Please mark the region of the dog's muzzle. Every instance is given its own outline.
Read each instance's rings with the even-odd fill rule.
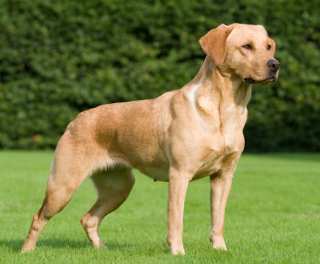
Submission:
[[[269,82],[273,82],[277,80],[279,71],[280,65],[279,61],[274,58],[267,61],[267,66],[269,70],[268,75],[269,77],[265,79],[261,80],[256,80],[250,77],[244,79],[245,83],[249,84],[264,83]]]

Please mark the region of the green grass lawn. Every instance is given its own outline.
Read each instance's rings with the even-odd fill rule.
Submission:
[[[81,217],[95,200],[95,192],[89,180],[84,183],[75,195],[72,201],[64,211],[51,220],[40,237],[37,249],[33,253],[23,255],[19,253],[21,244],[27,233],[33,213],[38,209],[42,200],[52,156],[52,152],[0,152],[0,263],[43,263],[47,262],[64,263],[275,263],[320,263],[320,154],[291,154],[243,155],[237,171],[227,209],[225,229],[225,237],[229,252],[217,252],[211,249],[208,238],[210,217],[209,212],[209,179],[205,178],[194,182],[190,185],[186,202],[184,240],[186,257],[174,257],[169,254],[166,245],[166,222],[167,184],[153,181],[136,172],[136,184],[129,198],[122,207],[107,217],[101,227],[101,234],[107,246],[101,250],[92,249],[79,223]]]

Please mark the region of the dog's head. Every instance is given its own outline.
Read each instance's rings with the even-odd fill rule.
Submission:
[[[213,61],[216,66],[225,71],[229,71],[237,75],[244,81],[248,83],[256,83],[261,82],[274,81],[277,79],[280,65],[278,60],[274,58],[276,47],[275,41],[269,37],[264,27],[260,25],[235,24],[227,25],[223,24],[211,30],[199,40],[201,46],[203,50]]]

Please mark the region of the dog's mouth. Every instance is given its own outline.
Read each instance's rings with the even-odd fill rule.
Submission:
[[[248,84],[262,84],[267,83],[274,82],[278,79],[277,78],[276,76],[271,76],[267,78],[262,80],[256,80],[250,77],[246,78],[244,78],[245,83]]]

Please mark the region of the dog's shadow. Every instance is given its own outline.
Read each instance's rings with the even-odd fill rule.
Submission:
[[[44,239],[46,240],[42,240],[37,244],[37,248],[42,248],[42,247],[46,248],[61,249],[69,248],[76,249],[93,249],[89,242],[85,241],[78,240],[56,239]],[[13,252],[20,252],[23,242],[24,241],[20,239],[6,240],[1,239],[3,240],[0,240],[0,248],[5,248]],[[129,248],[133,245],[125,244],[121,244],[114,242],[109,242],[105,248],[111,250],[120,250],[124,248]]]
[[[47,239],[39,241],[37,247],[42,248],[40,247],[57,248],[55,249],[62,248],[72,248],[76,249],[85,248],[90,248],[90,244],[88,242],[84,241],[71,240],[61,239]],[[10,250],[15,252],[20,251],[23,243],[23,240],[19,239],[14,239],[12,240],[0,240],[0,247],[2,248],[6,248]]]

